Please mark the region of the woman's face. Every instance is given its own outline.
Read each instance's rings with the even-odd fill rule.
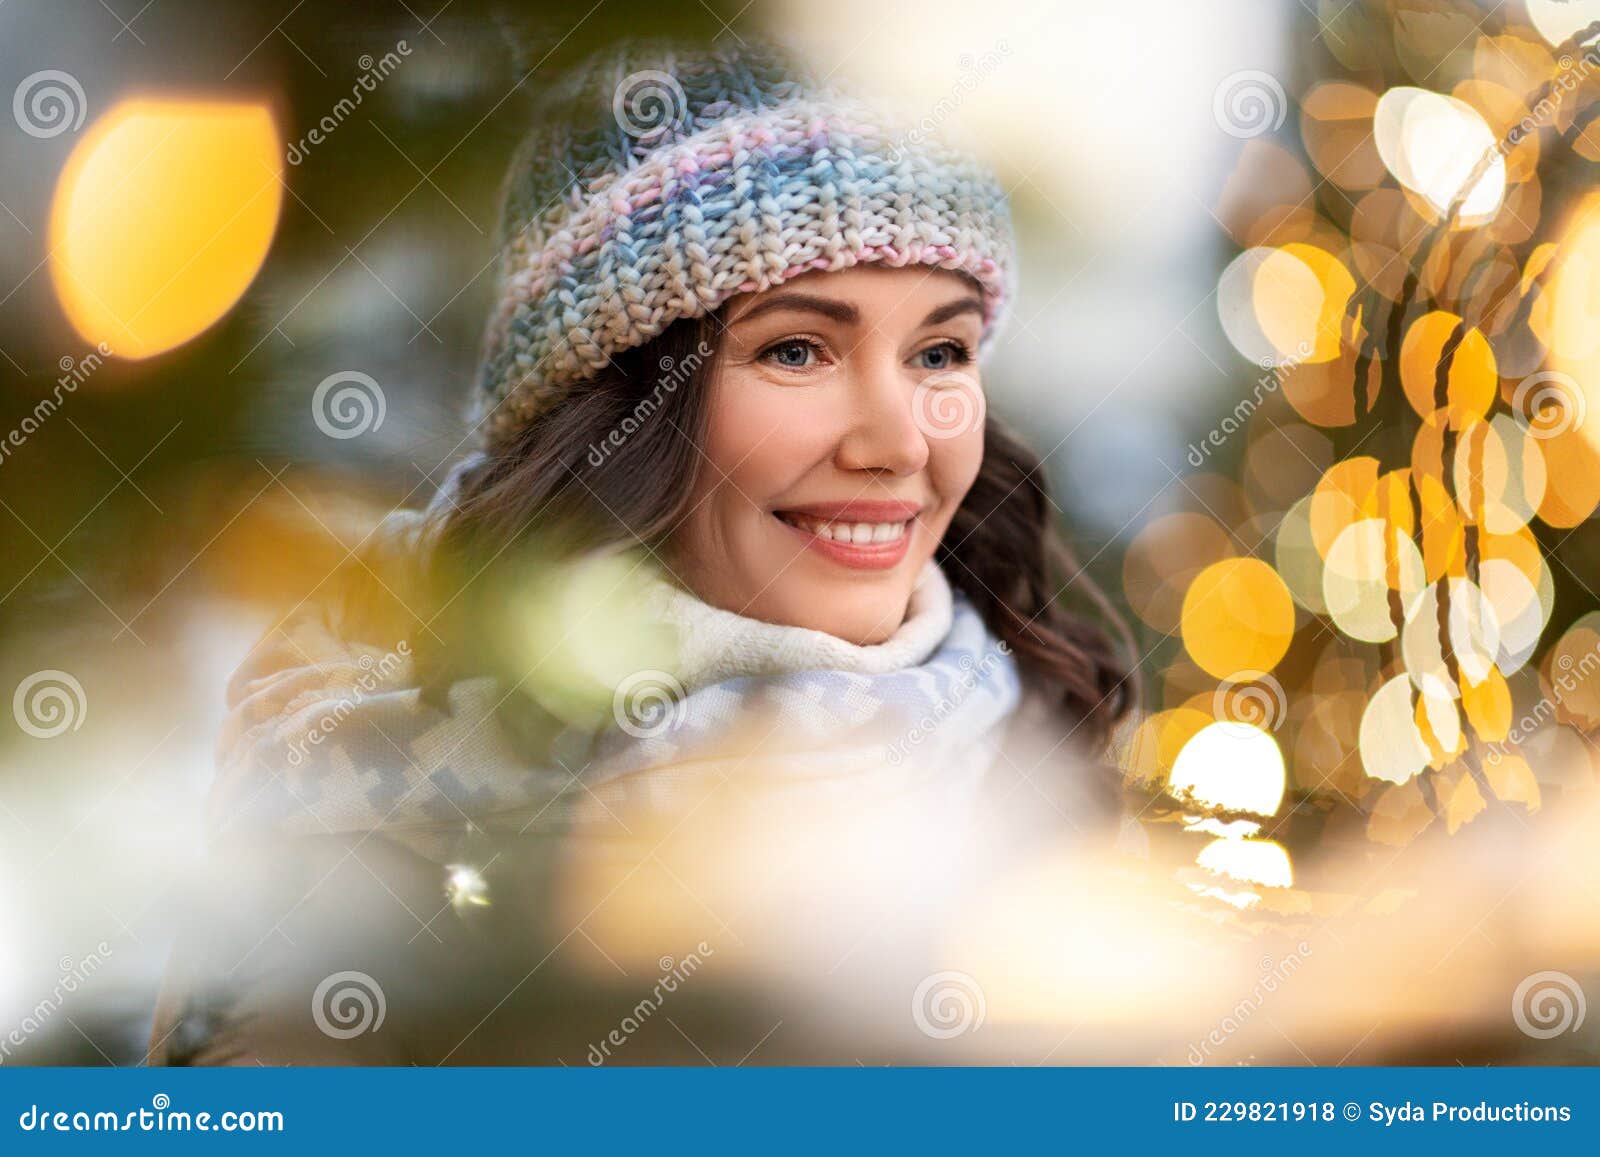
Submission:
[[[983,320],[980,293],[964,276],[941,270],[865,266],[843,271],[810,273],[766,291],[732,299],[723,314],[728,329],[719,336],[708,430],[691,512],[673,541],[674,567],[695,593],[710,604],[766,621],[820,630],[857,644],[882,643],[902,624],[912,588],[978,473],[983,451],[983,402],[974,358]]]

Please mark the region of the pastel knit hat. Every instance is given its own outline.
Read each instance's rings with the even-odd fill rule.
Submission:
[[[655,43],[625,43],[542,94],[539,122],[514,159],[506,186],[498,301],[486,337],[477,404],[486,442],[493,450],[608,362],[609,357],[650,340],[677,319],[704,316],[738,293],[763,290],[812,270],[838,270],[863,262],[930,266],[966,272],[979,283],[985,300],[984,346],[992,340],[1012,292],[1014,239],[1005,192],[987,167],[917,127],[900,128],[878,110],[813,80],[807,70],[779,49],[759,42],[696,50]]]

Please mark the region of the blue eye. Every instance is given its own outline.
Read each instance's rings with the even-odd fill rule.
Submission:
[[[948,341],[924,349],[917,355],[921,368],[937,371],[949,369],[955,366],[965,364],[970,361],[970,352],[958,342]]]
[[[761,358],[784,368],[792,369],[809,368],[819,352],[819,347],[813,342],[801,339],[787,339],[770,347],[761,354]]]

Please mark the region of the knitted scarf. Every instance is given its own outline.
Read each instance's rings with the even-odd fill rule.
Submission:
[[[458,680],[448,687],[446,710],[423,698],[408,645],[389,638],[353,638],[337,597],[306,606],[266,635],[231,679],[209,819],[214,838],[248,833],[315,834],[381,831],[439,859],[465,831],[553,832],[605,826],[620,815],[681,809],[711,786],[733,778],[799,792],[831,807],[930,791],[955,800],[976,791],[1021,695],[1015,660],[931,561],[919,577],[903,624],[882,645],[856,646],[821,632],[763,622],[710,606],[664,578],[648,581],[647,611],[676,637],[677,660],[669,671],[641,671],[618,686],[612,714],[568,727],[534,756],[502,724],[502,710],[518,693],[491,675]],[[376,532],[392,552],[425,550],[431,519],[448,501],[448,486],[426,512],[397,511]]]

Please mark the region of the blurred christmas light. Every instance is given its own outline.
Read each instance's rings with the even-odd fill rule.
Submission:
[[[1181,632],[1186,650],[1201,668],[1220,679],[1234,678],[1241,671],[1269,672],[1287,651],[1295,626],[1294,603],[1283,581],[1269,565],[1257,559],[1240,558],[1221,561],[1206,568],[1192,582],[1184,600],[1181,615]]]
[[[1168,782],[1171,795],[1209,807],[1267,816],[1275,814],[1281,804],[1287,779],[1281,751],[1272,736],[1252,725],[1235,722],[1213,722],[1192,736],[1184,745],[1175,762]]]
[[[479,869],[470,865],[454,864],[446,866],[447,876],[446,892],[452,906],[458,909],[470,907],[487,907],[491,904],[487,882]]]
[[[226,315],[253,281],[271,245],[282,201],[282,147],[270,111],[260,104],[132,99],[117,105],[86,132],[60,174],[51,210],[50,267],[57,295],[70,322],[82,337],[126,358],[148,358],[187,342]]]
[[[1460,721],[1452,700],[1442,689],[1431,686],[1418,692],[1409,676],[1401,673],[1384,684],[1372,697],[1361,720],[1359,746],[1362,764],[1369,776],[1399,784],[1409,782],[1435,760],[1435,746],[1446,752],[1455,752],[1461,740]]]
[[[1395,592],[1403,608],[1412,607],[1426,583],[1423,557],[1412,540],[1383,519],[1368,519],[1348,525],[1329,550],[1322,579],[1322,595],[1328,614],[1338,628],[1353,639],[1376,644],[1394,638],[1398,632],[1392,616],[1391,592]]]
[[[1420,88],[1396,87],[1382,94],[1374,114],[1374,140],[1385,165],[1401,185],[1423,199],[1436,215],[1443,215],[1458,199],[1464,197],[1458,222],[1463,225],[1480,224],[1492,218],[1506,194],[1506,169],[1503,157],[1497,157],[1469,189],[1468,182],[1479,162],[1496,147],[1496,138],[1479,112],[1462,101]]]
[[[1286,888],[1293,886],[1293,874],[1290,859],[1284,848],[1276,841],[1250,838],[1218,838],[1202,849],[1196,861],[1203,869],[1241,881],[1265,886]]]
[[[1538,32],[1552,47],[1558,46],[1596,20],[1600,20],[1600,0],[1526,0],[1528,18]]]

